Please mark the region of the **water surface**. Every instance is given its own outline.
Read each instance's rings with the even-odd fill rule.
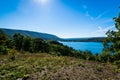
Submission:
[[[92,52],[93,54],[97,53],[101,53],[102,52],[103,46],[102,42],[60,42],[63,43],[65,45],[66,45],[73,48],[77,50],[82,50],[83,51],[88,50]]]

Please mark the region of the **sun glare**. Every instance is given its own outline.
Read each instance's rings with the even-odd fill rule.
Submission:
[[[43,4],[47,4],[48,2],[48,0],[34,0],[38,3]]]

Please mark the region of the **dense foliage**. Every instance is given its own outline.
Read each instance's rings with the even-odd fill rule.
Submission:
[[[6,44],[8,39],[6,34],[1,30],[0,31],[0,54],[6,54],[7,52],[7,44]]]
[[[103,62],[112,62],[116,64],[120,65],[120,15],[119,13],[118,17],[114,18],[115,24],[115,26],[116,30],[109,30],[106,34],[107,36],[105,40],[104,41],[104,47],[103,52],[100,56],[100,60]]]

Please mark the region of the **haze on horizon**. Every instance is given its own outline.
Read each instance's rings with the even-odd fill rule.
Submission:
[[[64,38],[68,38],[87,37],[101,37],[105,36],[106,31],[110,29],[112,30],[116,29],[114,27],[114,22],[112,18],[116,17],[119,11],[120,1],[120,0],[0,0],[0,28],[18,29],[25,30],[40,32],[45,33],[53,34],[59,37]]]

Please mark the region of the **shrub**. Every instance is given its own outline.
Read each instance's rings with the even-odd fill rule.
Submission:
[[[14,59],[15,61],[17,54],[18,56],[18,52],[14,49],[16,48],[14,48],[10,50],[8,54],[8,59],[13,61]]]

